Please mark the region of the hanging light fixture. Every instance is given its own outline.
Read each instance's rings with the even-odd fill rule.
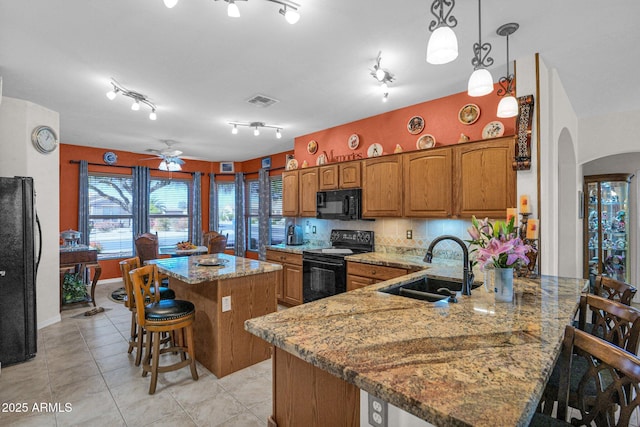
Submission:
[[[283,7],[279,11],[280,14],[284,16],[285,20],[290,24],[294,24],[298,22],[300,18],[299,7],[300,9],[300,4],[294,2],[289,0],[265,0],[277,4]],[[227,4],[227,16],[236,18],[240,16],[240,11],[236,3],[238,1],[248,1],[246,0],[224,0]],[[164,0],[168,8],[167,2],[177,2],[177,0]],[[220,0],[213,0],[218,1]]]
[[[280,9],[279,13],[283,15],[288,23],[293,25],[294,24],[298,22],[300,18],[300,15],[295,8],[286,4],[284,4],[284,8]]]
[[[370,71],[370,75],[374,77],[380,84],[380,88],[383,94],[382,102],[387,102],[389,95],[389,83],[393,82],[394,76],[389,71],[382,68],[380,64],[381,60],[381,50],[377,57],[376,62],[373,67],[373,70]]]
[[[510,64],[509,51],[509,36],[515,32],[519,28],[519,24],[515,23],[508,23],[501,26],[497,29],[497,34],[506,38],[506,48],[507,70],[506,76],[500,77],[499,82],[500,88],[497,92],[497,95],[502,97],[498,105],[497,112],[497,117],[502,118],[508,118],[518,116],[518,103],[514,95],[513,85],[514,81],[514,74],[510,73],[509,64]]]
[[[493,64],[493,58],[489,57],[491,50],[491,43],[482,43],[481,16],[481,0],[478,0],[479,8],[478,18],[479,26],[479,35],[478,42],[473,44],[474,57],[471,62],[474,67],[474,71],[470,77],[468,83],[468,95],[475,97],[487,95],[493,91],[493,78],[487,68]]]
[[[282,132],[283,126],[279,125],[273,125],[267,124],[263,122],[228,122],[228,124],[232,125],[232,134],[238,134],[238,126],[244,127],[248,127],[253,128],[253,133],[256,137],[260,135],[260,128],[269,128],[276,129],[276,136],[278,139],[282,138]]]
[[[118,93],[133,99],[133,102],[130,108],[134,111],[138,111],[140,108],[140,104],[144,104],[148,106],[151,110],[149,117],[150,120],[156,120],[157,116],[156,112],[157,108],[155,104],[149,100],[147,96],[141,93],[127,89],[112,78],[111,81],[112,89],[105,94],[109,100],[114,100]]]
[[[426,61],[431,64],[439,65],[448,63],[456,59],[458,55],[458,48],[457,37],[452,29],[457,25],[457,20],[451,14],[455,5],[455,0],[434,0],[431,6],[431,12],[437,19],[430,22],[429,29],[432,33],[429,39],[427,47]],[[445,13],[445,5],[448,9]]]
[[[176,6],[179,0],[163,0],[165,6],[170,9]]]
[[[227,10],[227,14],[229,17],[233,17],[235,18],[240,17],[240,12],[238,6],[236,5],[234,0],[224,0],[228,2]]]

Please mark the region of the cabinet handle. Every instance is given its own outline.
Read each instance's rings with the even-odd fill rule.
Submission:
[[[371,270],[371,274],[374,275],[376,275],[376,270]]]

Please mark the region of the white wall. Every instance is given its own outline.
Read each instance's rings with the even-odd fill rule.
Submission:
[[[29,176],[34,178],[36,197],[36,205],[43,232],[42,254],[37,277],[36,296],[38,329],[60,320],[59,303],[59,157],[59,149],[47,155],[37,152],[31,142],[31,132],[36,126],[47,125],[53,128],[59,136],[59,117],[58,113],[27,101],[7,97],[3,97],[0,106],[0,176]]]
[[[580,130],[580,150],[578,158],[578,162],[582,164],[597,159],[616,154],[627,153],[635,153],[640,152],[640,146],[637,141],[640,136],[640,109],[626,112],[617,112],[599,116],[582,118],[579,122]]]

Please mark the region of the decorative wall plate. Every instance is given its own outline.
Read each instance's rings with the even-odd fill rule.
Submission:
[[[105,152],[103,156],[103,160],[106,164],[110,165],[114,165],[117,161],[117,156],[114,152],[108,151],[109,152]]]
[[[307,146],[307,150],[309,154],[314,154],[316,153],[318,148],[318,143],[314,140],[310,140]]]
[[[480,115],[480,111],[479,107],[475,104],[467,104],[461,108],[458,115],[458,118],[461,123],[466,125],[470,125],[474,123],[479,119]]]
[[[424,124],[424,119],[420,116],[413,116],[409,121],[407,125],[407,130],[408,130],[410,134],[415,135],[419,134],[424,130],[425,122]]]
[[[417,139],[416,148],[419,149],[426,149],[435,147],[436,143],[435,137],[430,134],[426,134]]]
[[[289,170],[294,170],[298,168],[298,161],[295,159],[291,159],[287,162],[287,166],[286,169]]]
[[[354,134],[351,135],[348,140],[348,147],[353,150],[357,148],[359,145],[359,135],[354,133]]]
[[[374,143],[369,146],[367,152],[367,156],[370,157],[377,157],[382,155],[383,153],[383,149],[382,145],[378,143]]]
[[[504,132],[504,126],[502,122],[498,121],[492,121],[486,125],[483,129],[482,134],[483,139],[495,138],[503,136]]]

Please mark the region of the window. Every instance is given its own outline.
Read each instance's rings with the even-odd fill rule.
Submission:
[[[285,220],[282,216],[282,176],[271,176],[270,183],[270,241],[272,245],[280,244],[285,242]]]
[[[181,241],[188,241],[190,228],[190,213],[191,209],[190,196],[191,181],[187,180],[158,178],[151,178],[150,182],[149,205],[149,228],[151,233],[157,233],[159,240],[159,246],[172,246]]]
[[[103,175],[89,174],[88,179],[89,221],[89,245],[98,249],[100,259],[124,257],[133,257],[133,220],[132,209],[133,179],[131,175]]]
[[[217,231],[222,234],[227,236],[227,247],[232,249],[235,245],[235,182],[219,182],[215,185],[217,186],[218,208],[218,218]]]
[[[259,212],[260,208],[259,203],[259,181],[255,180],[246,182],[246,190],[247,200],[246,204],[247,210],[247,250],[252,251],[259,251]]]

